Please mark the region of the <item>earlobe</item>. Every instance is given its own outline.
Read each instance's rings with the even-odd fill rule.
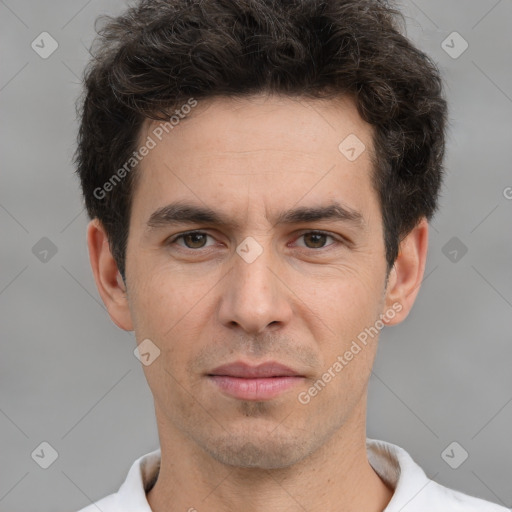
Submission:
[[[123,282],[116,263],[111,253],[106,232],[99,220],[96,218],[91,220],[87,228],[87,241],[91,266],[98,291],[113,322],[122,329],[128,331],[133,331],[133,326],[127,296],[125,283]]]
[[[413,230],[402,240],[397,258],[390,272],[386,291],[385,308],[383,314],[386,318],[386,325],[394,325],[400,323],[406,318],[412,308],[420,287],[424,273],[428,248],[428,221],[423,217]],[[386,312],[394,309],[392,319]]]

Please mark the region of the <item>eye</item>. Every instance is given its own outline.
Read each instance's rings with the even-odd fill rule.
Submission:
[[[192,231],[194,232],[183,233],[171,239],[168,243],[170,244],[174,243],[178,240],[182,240],[185,245],[177,244],[181,246],[190,249],[201,249],[207,247],[206,242],[207,238],[211,236],[206,233],[198,231]]]
[[[321,249],[335,244],[326,244],[326,239],[329,238],[335,240],[335,242],[339,241],[329,234],[321,231],[310,231],[301,234],[297,240],[303,238],[306,244],[301,247],[305,247],[309,249]]]
[[[198,231],[192,231],[177,235],[169,240],[167,244],[175,244],[186,249],[197,250],[205,248],[214,245],[214,243],[207,245],[207,238],[213,238],[212,236],[204,232]],[[310,231],[301,233],[296,240],[304,239],[305,245],[300,244],[297,246],[308,249],[321,249],[335,245],[343,242],[332,235],[328,233],[320,231]],[[327,239],[332,239],[335,243],[326,244]],[[178,243],[178,241],[182,241],[182,243]]]

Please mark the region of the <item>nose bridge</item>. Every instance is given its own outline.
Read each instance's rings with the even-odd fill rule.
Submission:
[[[276,277],[276,259],[272,252],[272,244],[269,238],[257,240],[252,237],[247,237],[238,246],[232,260],[233,267],[224,290],[219,311],[220,321],[226,325],[234,325],[235,323],[248,332],[260,332],[273,322],[283,323],[289,320],[290,310],[286,290]]]

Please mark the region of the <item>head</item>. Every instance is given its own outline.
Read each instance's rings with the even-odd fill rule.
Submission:
[[[431,60],[400,33],[398,12],[382,1],[350,0],[327,1],[209,0],[142,1],[119,17],[107,20],[96,43],[95,58],[87,68],[76,162],[89,217],[88,244],[96,283],[113,321],[123,329],[134,330],[139,343],[148,338],[161,354],[144,370],[155,399],[158,420],[194,440],[197,446],[225,463],[279,467],[298,462],[342,428],[361,425],[365,392],[381,326],[401,322],[410,311],[421,283],[427,250],[428,224],[436,209],[442,174],[446,112],[439,73]],[[217,366],[240,359],[249,362],[276,360],[296,370],[303,378],[299,384],[272,400],[239,400],[219,392],[207,375]]]

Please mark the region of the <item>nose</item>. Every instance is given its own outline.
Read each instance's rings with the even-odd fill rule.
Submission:
[[[272,255],[270,246],[266,245],[260,255],[252,262],[247,261],[237,253],[233,255],[232,270],[227,275],[221,295],[221,300],[218,312],[220,322],[227,327],[232,328],[237,327],[249,334],[260,334],[266,329],[274,329],[281,328],[290,321],[292,314],[292,307],[290,301],[291,292],[280,273],[280,266]]]

